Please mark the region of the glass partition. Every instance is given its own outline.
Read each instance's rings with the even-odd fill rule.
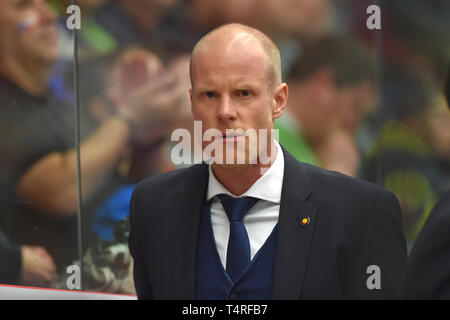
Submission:
[[[72,72],[73,56],[71,48],[71,34],[65,27],[64,12],[45,1],[32,1],[24,2],[7,0],[0,3],[0,52],[0,168],[0,195],[1,201],[0,244],[1,260],[0,283],[5,284],[53,288],[66,287],[62,280],[66,272],[66,267],[79,262],[77,212],[77,195],[76,118],[75,96],[70,86],[66,86],[64,79],[66,72]]]
[[[0,5],[0,248],[0,283],[134,295],[133,262],[128,249],[130,199],[136,183],[151,176],[191,165],[174,160],[171,151],[177,141],[170,141],[175,129],[193,130],[189,91],[191,87],[189,72],[190,53],[203,34],[224,23],[238,22],[257,28],[270,36],[280,49],[284,82],[289,84],[288,106],[282,117],[275,121],[281,145],[299,160],[381,185],[396,194],[403,211],[403,229],[410,249],[435,203],[450,186],[450,117],[442,88],[449,56],[449,4],[444,1],[408,1],[324,0],[306,1],[236,0],[115,0],[79,1],[68,11],[73,2],[66,0],[36,0],[23,3],[12,0],[1,0]],[[78,31],[74,40],[73,27]]]

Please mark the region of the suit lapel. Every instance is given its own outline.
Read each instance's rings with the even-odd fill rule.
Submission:
[[[196,256],[198,232],[203,203],[205,202],[208,179],[208,172],[207,165],[203,164],[194,167],[188,180],[176,194],[173,205],[169,206],[171,209],[170,216],[173,217],[174,233],[175,240],[172,243],[171,249],[172,263],[168,267],[173,269],[171,291],[172,296],[175,292],[178,299],[195,299],[195,284]]]
[[[300,299],[304,276],[306,270],[315,222],[317,206],[307,200],[311,193],[312,189],[309,179],[304,167],[288,153],[283,149],[285,161],[285,165],[277,235],[275,257],[273,283],[273,299]],[[309,223],[304,225],[301,220],[304,218],[309,218]]]

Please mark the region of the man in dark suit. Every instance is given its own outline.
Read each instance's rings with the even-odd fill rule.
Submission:
[[[430,214],[423,228],[416,241],[409,257],[405,281],[405,298],[410,299],[450,299],[450,243],[449,239],[450,213],[450,191],[443,196]]]
[[[231,24],[217,28],[202,38],[193,50],[191,62],[191,100],[194,119],[201,122],[203,131],[215,129],[220,133],[214,137],[223,147],[222,153],[217,149],[212,164],[201,163],[181,170],[155,176],[139,184],[134,191],[131,206],[130,250],[134,260],[134,272],[136,291],[140,299],[385,299],[398,298],[406,260],[406,245],[401,229],[401,210],[395,195],[381,188],[337,173],[298,162],[275,141],[272,134],[258,136],[257,152],[252,152],[248,136],[230,132],[226,129],[273,129],[273,121],[282,114],[287,102],[288,88],[281,80],[280,56],[277,48],[267,36],[257,30],[238,24]],[[207,141],[202,143],[205,152],[212,142]],[[246,159],[244,164],[238,163],[239,155]],[[239,141],[245,141],[244,147],[239,147]]]

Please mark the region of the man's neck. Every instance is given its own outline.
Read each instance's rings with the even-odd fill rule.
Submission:
[[[268,170],[275,160],[278,152],[274,142],[272,142],[273,146],[272,151],[268,150],[268,157],[270,157],[270,162],[266,164],[262,164],[258,159],[258,164],[251,164],[228,166],[224,165],[212,164],[212,170],[217,180],[230,192],[235,196],[239,196],[246,192],[264,173],[264,172]]]
[[[0,72],[12,82],[29,94],[38,97],[44,96],[48,90],[48,83],[51,72],[51,65],[43,63],[21,63],[15,59],[7,58],[2,58],[0,62]]]

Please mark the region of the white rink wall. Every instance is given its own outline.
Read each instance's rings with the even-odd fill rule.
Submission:
[[[111,294],[87,292],[83,292],[74,290],[63,290],[39,288],[0,285],[0,300],[137,300],[136,296],[127,295]]]

